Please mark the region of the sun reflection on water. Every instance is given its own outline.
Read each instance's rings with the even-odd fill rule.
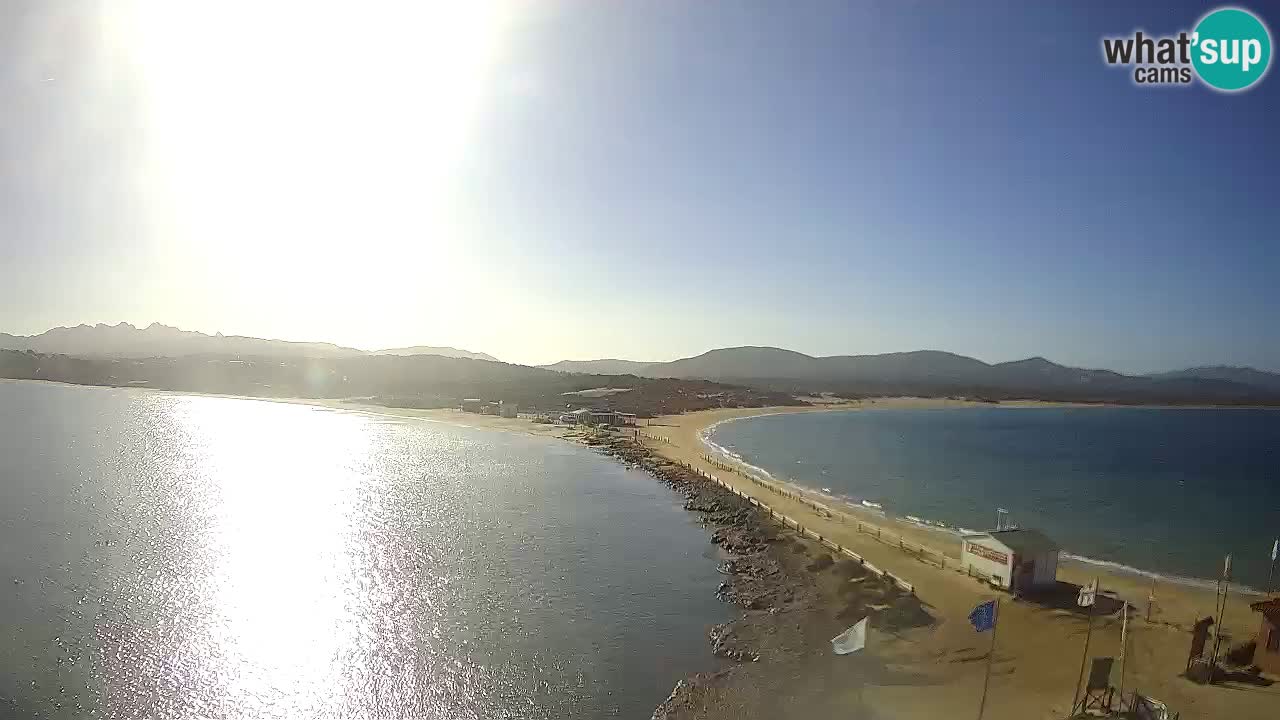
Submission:
[[[0,422],[15,398],[45,417],[22,417],[9,441],[0,434],[0,472],[19,471],[21,483],[0,483],[0,536],[18,581],[0,603],[0,716],[81,717],[282,717],[551,718],[596,717],[653,708],[677,679],[705,662],[704,626],[721,618],[713,560],[699,556],[706,539],[661,487],[590,455],[549,441],[265,401],[22,385],[0,406]]]
[[[231,696],[259,699],[265,711],[283,696],[310,699],[316,709],[334,707],[355,668],[348,667],[368,633],[368,618],[359,606],[368,601],[369,578],[356,573],[352,515],[362,510],[364,486],[359,468],[368,466],[372,444],[365,417],[348,415],[326,418],[326,422],[298,422],[298,415],[320,411],[283,405],[265,412],[246,413],[234,404],[211,398],[187,398],[174,413],[189,437],[201,439],[197,448],[202,485],[210,494],[213,522],[206,541],[215,548],[218,560],[207,587],[218,619],[216,654],[229,659],[224,691]],[[302,458],[293,449],[308,448]]]

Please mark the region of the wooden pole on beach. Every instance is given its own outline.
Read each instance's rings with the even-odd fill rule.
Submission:
[[[1271,561],[1266,588],[1266,594],[1270,595],[1273,591],[1273,580],[1275,568],[1277,560],[1277,555],[1280,554],[1280,538],[1273,540],[1273,547],[1271,555]]]
[[[1215,639],[1210,667],[1209,681],[1212,685],[1216,669],[1216,665],[1222,640],[1223,628],[1222,624],[1225,619],[1225,610],[1229,594],[1231,574],[1231,553],[1225,557],[1223,574],[1221,605],[1219,609],[1218,620],[1214,627],[1215,633]]]
[[[1127,653],[1127,630],[1128,604],[1126,600],[1123,605],[1120,657],[1120,672],[1119,693],[1121,700],[1122,709],[1123,707],[1124,690],[1125,676],[1125,661]]]
[[[1074,717],[1086,666],[1093,624],[1093,609],[1097,601],[1098,582],[1096,576],[1093,582],[1094,593],[1092,601],[1086,607],[1086,612],[1088,620],[1086,636],[1082,655],[1082,659],[1076,687],[1074,693],[1069,717]]]
[[[978,720],[982,720],[985,709],[985,705],[993,661],[996,645],[996,635],[1000,622],[1000,600],[997,596],[996,601],[990,648],[985,672],[983,690],[981,698],[979,711]]]

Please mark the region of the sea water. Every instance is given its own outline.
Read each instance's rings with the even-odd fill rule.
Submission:
[[[1280,535],[1280,410],[1065,407],[966,407],[933,409],[870,409],[857,411],[764,416],[723,423],[711,430],[709,440],[777,477],[855,500],[882,504],[886,513],[981,530],[995,526],[997,508],[1007,509],[1013,523],[1042,530],[1079,559],[1196,581],[1219,576],[1226,553],[1233,553],[1233,578],[1259,589],[1266,583],[1274,538]]]
[[[647,717],[685,674],[716,668],[706,641],[707,626],[727,619],[730,610],[715,599],[715,556],[704,532],[682,508],[682,499],[647,475],[560,440],[269,402],[0,381],[0,717],[300,717],[547,718]]]

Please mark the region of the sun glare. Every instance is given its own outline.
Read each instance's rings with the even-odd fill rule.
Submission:
[[[399,2],[395,3],[257,2],[198,3],[156,0],[112,16],[112,34],[141,87],[148,167],[145,175],[151,214],[162,236],[182,243],[187,260],[249,292],[269,287],[284,297],[295,288],[287,278],[341,275],[396,281],[402,273],[430,268],[440,273],[460,261],[458,229],[449,224],[447,201],[451,177],[478,117],[513,6],[492,2]]]

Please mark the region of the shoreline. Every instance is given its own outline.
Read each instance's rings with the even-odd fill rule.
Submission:
[[[890,397],[850,401],[809,398],[813,405],[709,410],[651,419],[662,422],[715,415],[715,419],[699,425],[697,431],[706,451],[721,454],[726,462],[739,465],[748,472],[762,474],[774,483],[802,495],[816,495],[829,502],[840,503],[840,499],[826,496],[817,489],[777,477],[705,439],[719,425],[750,418],[816,412],[837,412],[885,409],[953,409],[981,407],[1026,408],[1266,409],[1270,406],[1195,406],[1127,405],[1027,400],[994,403],[946,398]],[[58,381],[0,378],[0,382],[40,382],[72,387],[123,390],[186,396],[260,401],[309,406],[379,417],[422,420],[476,429],[489,429],[576,441],[582,439],[583,431],[571,426],[534,423],[525,418],[505,418],[461,412],[453,408],[406,408],[363,403],[355,399],[264,397],[128,386],[83,385]],[[1064,550],[1060,560],[1068,564],[1098,568],[1097,572],[1168,583],[1202,590],[1212,588],[1216,580],[1140,568],[1105,559],[1076,555]],[[921,531],[927,535],[946,535],[945,541],[958,541],[959,536],[949,537],[960,528],[954,526],[940,527],[911,522],[908,516],[891,516],[851,505],[840,510],[869,515],[860,520],[865,524],[881,524],[894,530]],[[1266,597],[1264,592],[1248,586],[1232,585],[1247,596]],[[946,553],[950,557],[958,557],[958,553]]]
[[[781,478],[711,440],[710,436],[720,426],[741,420],[787,414],[786,412],[762,412],[758,414],[744,414],[714,421],[699,429],[697,435],[705,450],[722,461],[802,496],[812,497],[827,510],[838,509],[843,512],[858,515],[864,524],[878,524],[898,530],[899,526],[934,534],[942,544],[953,544],[959,542],[963,533],[970,529],[925,518],[866,508],[855,503],[856,498],[829,495],[821,488],[813,487],[789,478]],[[1096,568],[1097,572],[1112,573],[1204,590],[1214,588],[1217,580],[1133,566],[1118,561],[1076,554],[1065,548],[1060,553],[1060,562]],[[1268,597],[1263,590],[1240,583],[1232,583],[1232,590],[1246,596],[1261,598]],[[945,552],[948,557],[959,558],[959,553]],[[831,411],[845,410],[832,407]]]
[[[864,531],[874,526],[909,545],[935,549],[942,544],[940,531],[881,515],[874,517],[815,502],[806,489],[775,480],[762,486],[745,463],[724,457],[721,465],[738,466],[730,472],[708,461],[713,450],[702,442],[702,433],[717,423],[766,414],[787,414],[797,410],[761,408],[707,411],[657,419],[651,429],[664,440],[644,439],[644,444],[653,452],[725,480],[732,488],[769,505],[912,584],[921,600],[939,615],[940,624],[914,640],[912,649],[890,655],[896,666],[906,666],[930,677],[931,693],[915,693],[894,684],[867,687],[864,692],[897,709],[911,709],[907,716],[935,717],[954,712],[953,703],[969,704],[974,682],[981,686],[982,677],[949,665],[948,656],[974,646],[974,635],[964,618],[977,603],[994,596],[1006,598],[1003,615],[1015,629],[1003,632],[996,667],[1006,669],[993,675],[991,692],[1006,704],[993,717],[1064,717],[1068,711],[1086,623],[1074,606],[1074,594],[1064,603],[1056,605],[1018,599],[983,586],[950,567],[943,569],[923,555],[903,551]],[[1165,701],[1186,716],[1268,717],[1280,703],[1280,683],[1266,688],[1239,685],[1255,692],[1231,693],[1232,683],[1200,687],[1180,677],[1191,640],[1188,629],[1196,617],[1214,614],[1214,590],[1158,581],[1151,622],[1145,620],[1150,579],[1072,561],[1061,563],[1058,578],[1074,587],[1096,576],[1116,608],[1095,622],[1091,656],[1115,655],[1120,633],[1119,599],[1130,602],[1129,645],[1125,687]],[[1241,596],[1235,593],[1223,624],[1233,645],[1257,631],[1257,619]],[[959,558],[959,536],[953,536],[956,548],[939,554]],[[855,409],[847,406],[798,410],[803,411]],[[900,406],[904,403],[877,403],[879,407]]]
[[[614,433],[585,433],[567,427],[442,410],[403,409],[331,400],[245,397],[333,410],[555,437],[593,446],[622,442],[645,452],[647,462],[605,451],[624,464],[640,466],[676,490],[720,492],[705,503],[686,493],[686,509],[699,514],[711,531],[711,541],[731,554],[730,579],[716,594],[744,609],[741,617],[711,631],[712,655],[740,661],[726,669],[685,678],[654,714],[663,718],[789,717],[797,707],[817,713],[849,713],[860,708],[893,708],[894,717],[939,717],[976,704],[985,655],[974,651],[986,638],[977,638],[964,618],[975,605],[998,594],[1008,600],[1001,608],[1001,638],[992,675],[988,717],[1029,718],[1065,717],[1077,675],[1086,619],[1073,607],[1021,602],[860,531],[826,507],[822,512],[802,498],[787,497],[709,464],[700,434],[714,423],[760,415],[922,406],[921,400],[802,407],[713,410],[660,418],[641,431],[640,445]],[[1280,682],[1266,688],[1231,682],[1199,686],[1180,677],[1190,640],[1186,629],[1196,617],[1211,613],[1213,593],[1186,586],[1160,586],[1153,623],[1143,619],[1149,583],[1107,571],[1083,571],[1063,562],[1058,578],[1080,583],[1097,574],[1107,595],[1131,601],[1126,688],[1161,700],[1186,717],[1270,717],[1280,705]],[[880,612],[886,607],[863,596],[867,577],[839,563],[820,565],[825,549],[754,509],[754,498],[909,584],[930,622],[869,635],[867,649],[853,656],[833,657],[827,640],[858,619],[849,614]],[[1091,656],[1114,655],[1119,641],[1119,610],[1095,618]],[[939,531],[885,518],[859,520],[864,525],[876,524],[920,546],[936,547]],[[1233,643],[1256,632],[1256,618],[1237,597],[1224,622]],[[652,468],[685,468],[677,485]],[[699,478],[715,474],[735,493]]]

